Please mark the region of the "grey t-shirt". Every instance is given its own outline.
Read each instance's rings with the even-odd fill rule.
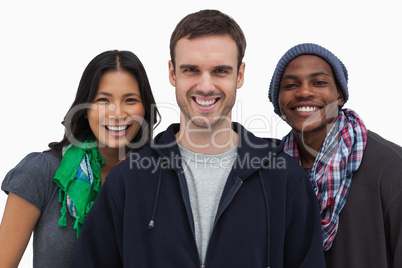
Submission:
[[[60,163],[61,159],[53,153],[31,153],[24,158],[16,167],[9,171],[2,183],[1,189],[7,193],[10,192],[23,198],[34,205],[41,211],[41,215],[35,227],[33,237],[33,267],[37,268],[52,267],[62,268],[69,267],[74,247],[77,240],[77,233],[73,226],[73,219],[67,215],[67,227],[58,226],[62,204],[58,202],[59,193],[59,189],[52,179]]]
[[[204,263],[207,249],[213,226],[217,210],[223,189],[233,165],[237,151],[236,147],[222,154],[216,155],[207,155],[195,153],[184,148],[179,145],[180,152],[182,157],[182,163],[189,192],[190,201],[194,220],[195,236],[201,262]]]

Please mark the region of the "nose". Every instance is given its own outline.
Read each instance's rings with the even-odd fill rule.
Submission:
[[[108,114],[109,122],[115,122],[124,121],[126,117],[126,115],[124,111],[124,108],[118,103],[111,103],[110,105],[109,103],[107,110]]]
[[[206,72],[201,75],[197,85],[197,90],[198,90],[206,94],[207,94],[214,91],[215,89],[213,78],[212,78],[210,73]]]
[[[307,99],[313,96],[314,96],[315,93],[313,88],[307,83],[301,83],[295,94],[296,97],[304,99]]]

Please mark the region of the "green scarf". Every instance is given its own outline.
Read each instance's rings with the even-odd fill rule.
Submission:
[[[98,151],[96,144],[93,140],[82,143],[79,147],[71,144],[63,149],[63,157],[59,167],[55,174],[53,180],[59,187],[59,202],[63,202],[61,213],[62,215],[58,223],[61,226],[67,226],[67,218],[66,213],[68,208],[71,215],[75,218],[74,227],[77,231],[77,238],[87,215],[91,208],[100,190],[102,181],[101,176],[101,167],[104,163],[104,160]]]

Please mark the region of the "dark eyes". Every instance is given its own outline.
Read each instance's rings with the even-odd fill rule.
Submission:
[[[99,98],[94,101],[96,102],[108,102],[108,99],[106,98]]]
[[[213,71],[216,73],[219,74],[225,74],[229,72],[225,69],[217,69]]]
[[[199,71],[195,68],[187,68],[183,70],[185,71],[183,72],[188,73],[193,73]]]
[[[134,103],[139,102],[139,100],[135,98],[129,98],[125,100],[127,101],[125,102]]]
[[[283,86],[281,86],[285,89],[293,89],[299,86],[301,84],[294,83],[292,84],[287,84]],[[317,87],[323,86],[327,86],[328,84],[328,82],[322,81],[316,81],[311,84],[314,86],[319,86]]]
[[[182,72],[190,74],[191,73],[199,73],[199,70],[196,68],[187,68],[182,70],[184,71]],[[213,70],[213,73],[220,74],[224,74],[228,73],[228,70],[223,68],[221,68]]]
[[[314,83],[314,85],[323,86],[329,84],[327,82],[323,81],[318,81]]]
[[[135,103],[140,102],[140,100],[136,98],[128,98],[124,101],[127,103]],[[95,102],[100,103],[106,103],[110,101],[106,98],[99,98],[95,100]]]
[[[286,89],[291,89],[296,87],[296,84],[289,84],[282,87]]]

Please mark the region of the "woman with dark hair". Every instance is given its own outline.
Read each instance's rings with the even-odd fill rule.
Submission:
[[[132,52],[112,50],[104,52],[95,57],[84,70],[75,99],[64,120],[65,134],[61,141],[48,144],[50,149],[41,153],[30,153],[14,168],[6,176],[2,184],[2,190],[8,194],[7,202],[0,227],[0,256],[2,267],[17,267],[33,232],[34,267],[69,267],[71,255],[82,225],[109,171],[131,152],[135,152],[147,145],[152,138],[152,132],[160,118],[145,70],[141,62]]]

